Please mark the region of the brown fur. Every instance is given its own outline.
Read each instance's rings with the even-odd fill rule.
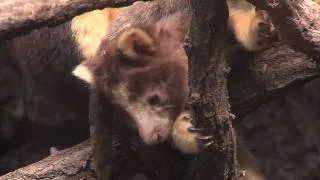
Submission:
[[[136,42],[139,42],[142,49],[146,51],[142,53],[144,53],[151,54],[156,51],[155,43],[153,38],[149,37],[149,35],[145,33],[145,32],[138,28],[131,28],[131,29],[124,32],[122,34],[118,40],[116,45],[119,50],[126,56],[131,58],[132,59],[136,59],[140,58],[139,53],[136,53],[137,49],[136,48],[135,50]]]
[[[124,32],[112,42],[107,41],[103,41],[101,45],[101,49],[94,60],[85,61],[75,69],[74,74],[86,81],[87,74],[92,74],[90,83],[103,89],[106,95],[112,102],[125,109],[132,117],[137,127],[142,138],[148,143],[149,139],[144,133],[150,133],[143,130],[151,128],[143,126],[157,126],[161,136],[166,139],[171,131],[173,121],[183,109],[187,93],[187,60],[181,43],[187,30],[186,26],[180,25],[181,30],[169,32],[167,28],[171,28],[172,24],[164,21],[158,22],[159,26],[148,26],[142,29],[133,27]],[[156,97],[156,101],[160,101],[161,106],[156,106],[155,113],[151,109],[149,114],[144,114],[149,107],[151,97]],[[173,18],[176,20],[189,17],[181,13]],[[87,69],[86,73],[84,77],[79,73],[79,69]],[[159,119],[152,120],[159,115]],[[150,120],[146,119],[149,116]]]
[[[182,45],[187,30],[188,24],[183,23],[179,25],[177,22],[183,22],[189,18],[185,13],[179,13],[162,20],[155,24],[138,28],[134,27],[129,28],[111,41],[105,39],[102,43],[96,57],[92,59],[85,61],[76,68],[74,72],[80,79],[88,80],[87,74],[91,74],[88,83],[92,85],[93,89],[100,89],[109,100],[116,106],[121,108],[128,114],[130,118],[121,118],[127,120],[130,126],[138,131],[143,141],[147,144],[152,144],[161,142],[167,139],[171,134],[171,129],[174,122],[185,106],[188,91],[187,80],[187,58]],[[103,145],[99,144],[100,140],[96,138],[94,148],[97,152],[95,156],[98,173],[103,175],[103,168],[111,164],[100,165],[105,162],[98,159],[100,155],[103,157],[102,152],[99,147],[106,147]],[[150,101],[155,95],[158,99],[154,107]],[[95,137],[104,137],[98,134],[103,134],[103,130],[95,131]],[[87,72],[85,76],[77,70],[81,69]],[[154,138],[154,133],[160,134],[160,139]],[[154,132],[150,131],[154,129]]]
[[[85,63],[86,67],[85,71],[88,70],[95,73],[89,78],[81,77],[86,80],[94,82],[96,86],[102,87],[110,100],[124,108],[128,111],[135,111],[139,114],[146,110],[143,105],[134,104],[150,96],[149,92],[153,93],[161,89],[157,94],[163,99],[172,99],[171,105],[174,104],[176,109],[172,109],[170,113],[166,115],[172,121],[177,120],[171,125],[166,125],[170,128],[173,127],[171,136],[175,147],[182,152],[188,154],[197,153],[201,151],[198,147],[195,138],[198,134],[189,132],[187,128],[192,126],[191,122],[182,117],[177,118],[178,112],[181,112],[183,105],[177,105],[185,101],[177,100],[185,92],[187,88],[181,91],[182,84],[177,83],[180,77],[172,78],[172,83],[166,79],[166,75],[176,71],[176,74],[180,74],[175,61],[170,61],[171,57],[167,55],[179,56],[183,55],[181,46],[183,37],[187,28],[182,31],[178,29],[179,26],[174,25],[177,21],[168,21],[165,17],[175,11],[184,12],[181,10],[188,9],[185,2],[177,10],[175,6],[168,8],[154,8],[157,7],[146,2],[144,5],[137,3],[131,7],[122,9],[120,13],[116,16],[114,24],[111,29],[111,43],[106,40],[104,40],[99,51],[98,58],[93,61],[89,61]],[[229,28],[234,34],[238,42],[248,51],[256,51],[261,49],[266,45],[259,42],[265,39],[259,36],[261,22],[267,24],[263,17],[258,14],[254,7],[242,0],[237,4],[229,0],[228,3],[230,13],[229,20]],[[140,25],[143,24],[147,25],[152,20],[160,20],[156,28],[145,27],[144,31],[149,33],[152,38],[162,40],[156,42],[154,49],[154,44],[145,37],[141,40],[137,40],[143,44],[140,48],[144,51],[141,56],[136,49],[132,48],[135,43],[134,37],[127,39],[129,42],[124,42],[117,36],[118,32],[128,33],[127,28],[128,25],[136,24]],[[171,34],[169,39],[164,38],[167,36],[160,36],[159,26],[168,27],[172,28],[169,32]],[[135,128],[141,119],[141,116],[132,115],[134,120],[134,124],[131,119],[129,122]],[[154,7],[138,15],[135,13],[146,7]],[[172,5],[173,1],[166,1],[166,2],[159,0],[158,4]],[[164,65],[153,57],[161,59],[169,59]],[[184,21],[177,19],[181,23],[188,22],[181,27],[187,27],[190,20]],[[151,87],[156,88],[148,92],[144,90]],[[127,22],[131,17],[135,17],[134,21]],[[112,42],[119,42],[118,45],[113,46]],[[175,35],[178,35],[179,39],[174,39]],[[149,47],[153,50],[150,51],[145,47]],[[118,48],[121,53],[116,54]],[[154,16],[155,11],[160,13]],[[162,30],[165,35],[168,32]],[[176,52],[171,50],[177,50],[181,52]],[[77,76],[82,76],[79,72]],[[144,37],[141,34],[137,36]],[[147,14],[151,15],[146,18]],[[136,12],[132,12],[133,8]]]
[[[245,0],[227,0],[228,7],[229,13],[229,30],[234,36],[238,43],[243,46],[246,51],[258,51],[266,47],[269,43],[268,37],[268,33],[274,33],[274,28],[272,24],[269,19],[267,12],[262,10],[259,10],[251,4]],[[145,2],[140,2],[136,3],[131,6],[124,8],[119,9],[122,13],[114,19],[114,23],[110,29],[110,35],[111,39],[129,25],[146,25],[153,22],[161,19],[168,16],[173,13],[176,12],[184,11],[189,9],[189,4],[187,0],[157,0],[159,1]],[[261,32],[266,34],[261,36]],[[265,27],[270,26],[267,28]]]
[[[188,88],[187,83],[187,58],[182,46],[184,36],[188,30],[189,24],[182,23],[190,18],[188,14],[181,12],[174,15],[164,18],[157,23],[145,26],[135,27],[134,26],[123,31],[119,36],[114,38],[111,42],[106,39],[102,42],[96,58],[85,62],[80,67],[83,65],[92,73],[92,81],[90,82],[94,87],[98,87],[103,90],[107,98],[119,107],[124,109],[132,118],[129,123],[139,130],[139,121],[145,118],[143,113],[147,111],[148,107],[134,105],[135,103],[144,102],[146,98],[150,97],[150,93],[155,93],[163,99],[165,99],[172,107],[165,116],[170,119],[171,124],[165,128],[174,128],[171,132],[171,137],[175,148],[187,154],[197,153],[201,151],[198,147],[195,138],[200,134],[188,132],[188,128],[193,126],[187,112],[181,112],[185,106]],[[148,119],[149,120],[142,123],[152,123],[153,119]],[[104,133],[100,131],[95,133]],[[143,134],[139,136],[143,138]]]

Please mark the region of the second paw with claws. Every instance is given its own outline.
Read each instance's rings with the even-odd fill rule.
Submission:
[[[253,21],[252,26],[251,24],[253,37],[253,46],[255,50],[262,50],[268,46],[271,42],[273,38],[275,35],[275,29],[266,11],[255,8],[256,14],[256,21]]]
[[[195,154],[200,152],[206,148],[213,144],[213,137],[210,135],[204,135],[204,129],[194,127],[192,123],[191,118],[188,112],[184,112],[178,117],[173,126],[172,133],[171,137],[175,148],[176,148],[180,151],[185,154]]]

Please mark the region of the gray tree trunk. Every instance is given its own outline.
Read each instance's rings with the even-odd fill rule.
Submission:
[[[210,134],[213,135],[215,143],[206,151],[196,156],[190,163],[190,172],[191,179],[203,180],[207,179],[228,180],[237,179],[236,142],[235,133],[232,124],[233,117],[230,113],[230,106],[228,101],[227,80],[228,74],[230,70],[226,59],[224,55],[225,39],[227,30],[228,12],[226,1],[222,0],[190,0],[192,16],[189,38],[190,40],[188,53],[189,59],[189,74],[190,96],[190,101],[195,122],[200,127],[210,127]]]

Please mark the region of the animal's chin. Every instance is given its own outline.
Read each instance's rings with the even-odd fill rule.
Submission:
[[[146,137],[145,136],[141,136],[141,133],[140,136],[141,138],[144,143],[145,144],[149,146],[154,145],[160,144],[161,143],[165,141],[168,137],[169,136],[162,133],[153,133]]]

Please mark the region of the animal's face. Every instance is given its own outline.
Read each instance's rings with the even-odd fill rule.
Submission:
[[[112,102],[127,112],[132,117],[131,125],[138,130],[140,136],[145,143],[149,145],[159,143],[167,139],[172,129],[173,122],[181,112],[184,106],[186,100],[188,87],[187,84],[187,60],[180,39],[163,30],[152,30],[136,28],[129,28],[120,34],[120,36],[114,40],[116,42],[107,43],[108,47],[102,43],[99,53],[95,59],[83,63],[75,69],[74,74],[99,88],[103,89],[107,98]]]

